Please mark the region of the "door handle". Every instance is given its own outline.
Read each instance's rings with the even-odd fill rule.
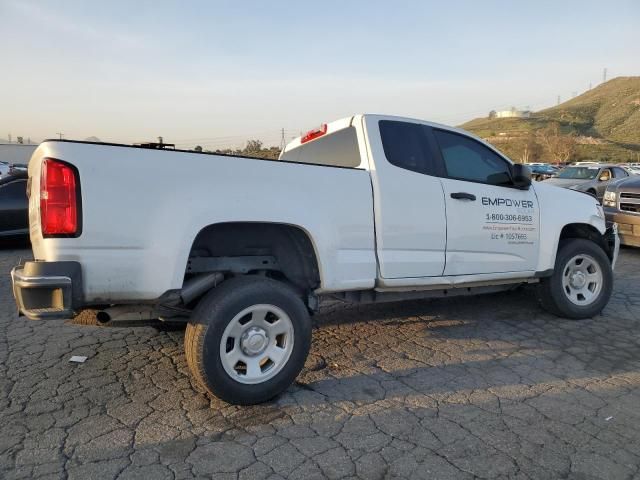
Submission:
[[[473,194],[465,192],[456,192],[450,194],[451,198],[455,199],[476,201],[476,196]]]

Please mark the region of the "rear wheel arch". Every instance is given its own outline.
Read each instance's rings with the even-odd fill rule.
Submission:
[[[282,223],[260,222],[223,222],[209,225],[201,229],[193,240],[189,253],[189,258],[199,256],[222,257],[265,255],[276,257],[279,269],[268,273],[279,280],[283,280],[306,292],[313,291],[321,285],[321,272],[316,248],[311,236],[306,230],[296,225]]]

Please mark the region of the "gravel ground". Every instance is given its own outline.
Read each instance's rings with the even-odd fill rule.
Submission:
[[[640,250],[623,249],[617,270],[614,297],[601,316],[577,322],[553,318],[538,307],[530,289],[497,295],[370,306],[332,308],[316,317],[311,357],[296,384],[275,402],[253,407],[235,407],[205,396],[191,382],[183,354],[183,331],[159,331],[152,327],[108,328],[75,325],[61,321],[33,322],[17,317],[6,272],[29,251],[5,247],[0,258],[0,478],[114,478],[177,479],[197,477],[223,479],[302,478],[401,478],[450,479],[482,478],[617,479],[640,478]],[[88,355],[85,364],[69,364],[70,355]]]

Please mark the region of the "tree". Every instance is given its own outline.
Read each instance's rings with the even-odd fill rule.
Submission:
[[[520,157],[521,163],[525,164],[539,159],[542,153],[542,146],[538,142],[536,136],[532,133],[530,133],[525,142],[522,153]]]
[[[203,150],[202,146],[199,145],[194,148],[194,151],[198,152],[202,152]]]
[[[552,159],[557,163],[565,163],[575,154],[577,143],[574,133],[566,134],[567,135],[561,133],[559,124],[554,122],[542,131],[540,137],[542,142]]]
[[[263,142],[259,140],[254,139],[246,141],[248,142],[244,150],[245,153],[253,153],[258,152],[263,149],[262,148]]]

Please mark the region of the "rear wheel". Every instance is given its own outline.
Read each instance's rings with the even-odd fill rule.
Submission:
[[[540,302],[545,309],[559,316],[574,319],[582,319],[591,317],[601,312],[608,302],[612,293],[613,281],[613,275],[610,262],[607,256],[600,246],[591,241],[583,239],[570,239],[560,243],[553,275],[542,280],[538,288]]]
[[[185,350],[188,364],[195,379],[210,393],[230,403],[247,405],[263,402],[283,392],[294,380],[302,368],[309,350],[311,338],[311,324],[308,312],[303,302],[293,290],[284,283],[262,277],[238,277],[224,282],[204,297],[195,309],[185,334]]]

